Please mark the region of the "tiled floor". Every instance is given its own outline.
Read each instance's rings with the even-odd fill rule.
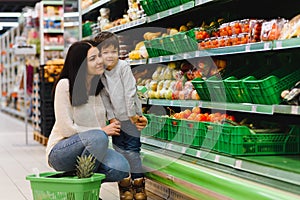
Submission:
[[[24,121],[8,114],[0,111],[0,200],[33,200],[29,181],[25,179],[26,176],[33,173],[33,169],[37,168],[40,172],[53,171],[50,167],[48,167],[45,161],[45,147],[33,139],[33,128],[28,124],[28,137],[26,137],[25,126]],[[100,193],[103,200],[118,200],[118,192],[116,183],[106,183],[102,184]],[[28,138],[28,141],[26,145],[26,138]]]

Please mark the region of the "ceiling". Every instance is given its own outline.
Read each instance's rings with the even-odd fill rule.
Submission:
[[[18,0],[0,0],[0,12],[22,12],[22,9],[25,7],[34,7],[36,3],[42,1],[40,0],[22,0],[24,1]],[[0,17],[0,22],[17,22],[18,20],[17,18],[7,17]],[[5,32],[11,28],[9,27],[3,27],[2,31],[1,29],[0,31],[0,35],[1,35]]]

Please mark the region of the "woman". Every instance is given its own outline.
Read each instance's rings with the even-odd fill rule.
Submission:
[[[99,54],[96,42],[87,40],[74,43],[69,49],[65,60],[64,67],[58,79],[54,88],[54,108],[56,121],[50,134],[46,150],[47,158],[49,165],[58,171],[69,171],[75,169],[77,156],[87,155],[92,154],[96,159],[95,172],[106,174],[106,178],[102,182],[112,182],[119,181],[129,176],[130,168],[128,162],[122,155],[115,151],[108,148],[108,136],[119,135],[120,130],[120,126],[119,122],[115,122],[106,126],[106,121],[114,116],[106,116],[106,109],[111,109],[104,107],[102,99],[109,100],[103,87],[100,77],[104,72],[103,61]],[[147,121],[143,121],[136,126],[140,129],[146,126]]]

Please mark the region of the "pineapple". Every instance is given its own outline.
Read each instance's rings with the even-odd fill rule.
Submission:
[[[86,155],[79,157],[79,156],[77,157],[76,174],[78,177],[79,178],[87,178],[91,177],[94,173],[95,163],[95,158],[91,155],[87,156]]]

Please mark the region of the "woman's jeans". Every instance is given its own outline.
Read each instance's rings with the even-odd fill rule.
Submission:
[[[128,160],[130,167],[131,175],[132,179],[134,179],[144,177],[144,171],[142,165],[142,161],[140,156],[141,146],[140,138],[141,132],[137,130],[136,126],[129,120],[125,121],[121,121],[121,131],[119,136],[113,136],[112,139],[114,149],[120,153]]]
[[[74,170],[77,163],[77,156],[80,156],[92,154],[96,159],[95,172],[106,174],[106,178],[102,182],[114,182],[119,181],[129,176],[130,167],[126,158],[119,153],[112,149],[108,149],[108,145],[109,139],[105,132],[100,130],[90,130],[88,131],[76,134],[57,143],[53,148],[49,156],[49,163],[55,170],[60,171],[69,171]]]

